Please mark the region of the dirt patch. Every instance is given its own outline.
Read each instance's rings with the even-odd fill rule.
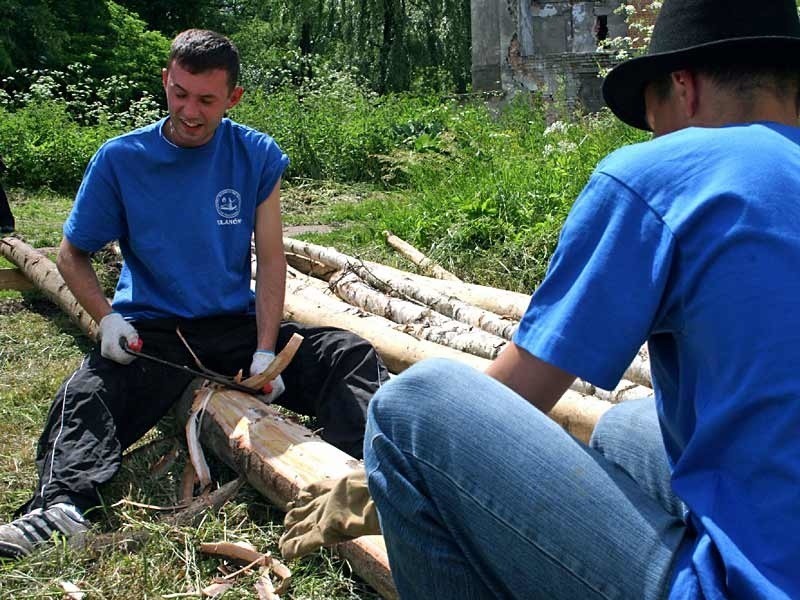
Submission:
[[[309,233],[329,233],[334,231],[334,227],[327,225],[298,225],[294,226],[290,226],[284,227],[283,231],[284,235],[291,237],[291,236]]]

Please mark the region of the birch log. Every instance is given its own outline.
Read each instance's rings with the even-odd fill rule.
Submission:
[[[405,280],[405,285],[417,285],[431,288],[443,294],[454,296],[465,302],[479,307],[507,318],[520,320],[527,309],[532,298],[528,295],[492,287],[466,283],[442,280],[404,271],[385,265],[369,261],[362,262],[375,276],[384,281]],[[299,271],[327,281],[337,268],[312,259],[302,254],[290,252],[287,256],[287,262]],[[623,378],[641,386],[652,388],[651,374],[648,352],[645,344],[624,374]],[[285,238],[285,242],[295,243],[291,238]],[[323,247],[308,244],[314,249]]]
[[[445,269],[440,265],[433,261],[423,253],[413,246],[387,230],[382,232],[387,241],[387,243],[399,253],[419,267],[422,271],[427,273],[438,279],[456,281],[461,281],[457,276]]]
[[[0,254],[18,266],[23,273],[47,298],[62,309],[91,339],[95,339],[97,334],[97,325],[87,312],[80,305],[68,288],[53,262],[30,246],[18,239],[10,237],[5,237],[0,240]]]
[[[353,272],[339,272],[331,277],[330,285],[338,296],[350,304],[369,312],[386,318],[403,326],[402,330],[419,339],[427,340],[484,358],[494,359],[508,342],[504,339],[441,314],[428,307],[384,294],[368,285]]]
[[[353,271],[369,284],[388,293],[393,293],[410,298],[427,305],[439,312],[452,318],[483,329],[488,332],[508,340],[517,326],[516,322],[462,301],[457,298],[428,289],[423,289],[415,285],[410,285],[402,279],[384,280],[374,275],[361,261],[333,249],[284,238],[284,248],[289,251],[305,255],[323,263],[335,266],[339,269]]]
[[[430,289],[448,296],[454,296],[466,303],[476,306],[505,317],[518,319],[522,317],[530,301],[529,295],[493,287],[448,280],[443,280],[405,271],[371,261],[363,261],[349,256],[352,261],[362,264],[383,281],[403,280],[405,285],[415,285]],[[320,254],[328,249],[325,247],[284,237],[284,246],[288,263],[304,273],[327,280],[333,272],[342,268],[319,260],[304,252],[303,247],[312,253]]]
[[[218,390],[212,394],[205,408],[207,418],[202,419],[201,430],[204,442],[219,457],[245,476],[255,489],[284,509],[300,487],[323,478],[339,477],[351,471],[357,463],[353,458],[320,440],[304,427],[288,421],[273,408],[264,405],[251,396],[232,390]],[[0,244],[3,254],[24,270],[30,265],[32,282],[74,319],[86,334],[93,335],[93,321],[79,318],[83,312],[74,300],[65,302],[63,298],[65,283],[56,281],[57,270],[51,261],[15,239],[10,244],[5,237]],[[336,550],[351,563],[354,571],[387,599],[397,598],[391,577],[382,536],[365,536],[339,545]],[[596,421],[612,404],[567,391],[549,415],[579,439],[587,442]],[[485,365],[488,361],[429,342],[430,355],[455,355],[468,364]],[[192,390],[188,390],[176,414],[185,421],[192,399]],[[417,347],[424,344],[405,334],[397,332],[408,343]],[[384,328],[372,343],[379,343],[392,328]],[[45,286],[53,287],[56,282],[54,292],[47,292]],[[284,316],[292,317],[290,308]],[[291,292],[286,299],[294,298]]]

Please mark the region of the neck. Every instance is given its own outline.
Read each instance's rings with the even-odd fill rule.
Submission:
[[[778,94],[770,90],[759,90],[748,94],[736,95],[730,92],[721,92],[713,96],[710,101],[702,104],[693,119],[691,124],[709,127],[721,126],[730,124],[766,121],[792,126],[798,126],[798,103],[796,94]]]

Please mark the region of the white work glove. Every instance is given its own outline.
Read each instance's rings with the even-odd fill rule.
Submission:
[[[257,350],[253,356],[250,368],[250,377],[264,372],[275,359],[275,352],[264,350]],[[285,386],[280,374],[275,379],[270,382],[272,389],[266,396],[266,402],[271,403],[281,395],[285,390]]]
[[[125,352],[120,345],[120,340],[124,340],[130,346],[135,347],[139,345],[139,335],[135,328],[128,322],[118,312],[111,312],[102,319],[99,324],[99,334],[101,342],[101,352],[102,356],[121,364],[126,365],[133,361],[135,357]]]

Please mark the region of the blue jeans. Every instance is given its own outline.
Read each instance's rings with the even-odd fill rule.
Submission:
[[[382,387],[373,399],[369,412],[364,453],[370,491],[378,508],[395,583],[402,599],[538,598],[579,600],[598,598],[658,599],[668,595],[673,559],[687,537],[682,503],[673,495],[669,485],[669,472],[652,399],[626,402],[610,410],[597,426],[590,448],[580,443],[521,397],[488,376],[451,360],[424,360]]]

